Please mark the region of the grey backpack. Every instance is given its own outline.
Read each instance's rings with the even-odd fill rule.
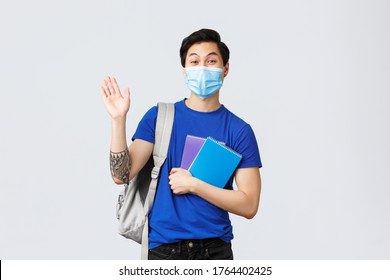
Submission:
[[[141,259],[147,259],[148,251],[148,216],[154,200],[160,169],[166,158],[172,130],[174,115],[174,104],[168,103],[158,103],[158,112],[155,131],[155,142],[153,151],[153,155],[137,175],[130,181],[129,185],[125,185],[118,198],[117,211],[117,217],[119,221],[119,234],[142,244],[141,251]]]

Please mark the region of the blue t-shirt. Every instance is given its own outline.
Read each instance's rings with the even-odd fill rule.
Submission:
[[[232,226],[230,221],[228,212],[208,202],[199,196],[192,194],[177,195],[173,194],[170,188],[168,176],[171,169],[180,166],[186,136],[191,135],[206,138],[210,136],[232,148],[243,156],[238,168],[257,167],[262,167],[260,155],[256,139],[252,129],[246,122],[236,116],[223,106],[212,112],[200,112],[192,110],[185,105],[185,100],[175,103],[175,115],[170,144],[166,161],[161,169],[154,203],[149,216],[149,249],[154,248],[160,245],[188,239],[201,239],[218,237],[229,243],[233,238]],[[155,142],[155,129],[157,114],[157,105],[146,113],[140,122],[132,139],[141,139],[153,143]],[[225,187],[232,190],[233,176]]]

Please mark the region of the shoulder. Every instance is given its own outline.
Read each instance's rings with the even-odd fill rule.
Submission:
[[[228,119],[231,124],[235,129],[237,131],[245,130],[249,128],[250,130],[250,125],[244,120],[228,109],[229,108],[224,107],[225,113],[226,114]]]
[[[157,115],[158,110],[158,106],[156,105],[154,106],[147,110],[147,111],[144,116],[144,118],[151,119],[155,119]]]
[[[141,123],[148,123],[149,125],[154,127],[155,126],[158,114],[158,104],[155,105],[148,109],[142,118],[140,122]],[[173,103],[175,107],[175,111],[177,111],[178,106],[180,106],[180,102],[175,102],[177,103]],[[168,103],[166,102],[161,102],[164,103]]]

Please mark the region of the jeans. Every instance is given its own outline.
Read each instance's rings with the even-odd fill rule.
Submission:
[[[231,243],[227,243],[222,240],[218,238],[210,238],[212,239],[190,240],[184,240],[176,243],[168,244],[164,244],[152,249],[149,249],[148,258],[150,260],[233,260],[233,253],[231,247]]]

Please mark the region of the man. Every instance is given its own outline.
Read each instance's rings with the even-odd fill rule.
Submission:
[[[262,165],[256,139],[250,126],[227,109],[219,101],[220,89],[229,71],[229,50],[215,30],[202,29],[193,33],[184,39],[180,51],[181,60],[185,82],[190,90],[190,96],[175,104],[175,116],[170,145],[167,158],[161,170],[154,203],[149,216],[149,259],[234,259],[230,243],[233,238],[232,227],[228,212],[252,219],[258,211],[261,186],[261,182],[259,169]],[[127,87],[122,95],[115,78],[107,77],[102,84],[101,91],[107,109],[112,119],[111,160],[111,171],[114,182],[118,184],[127,183],[135,176],[146,163],[153,151],[157,106],[150,109],[141,120],[132,139],[133,143],[127,148],[126,133],[126,116],[130,106],[130,91]],[[225,144],[242,155],[242,159],[234,174],[237,190],[232,189],[232,177],[224,188],[215,187],[192,176],[189,171],[179,168],[181,161],[186,135],[191,135],[205,138],[209,136]]]

